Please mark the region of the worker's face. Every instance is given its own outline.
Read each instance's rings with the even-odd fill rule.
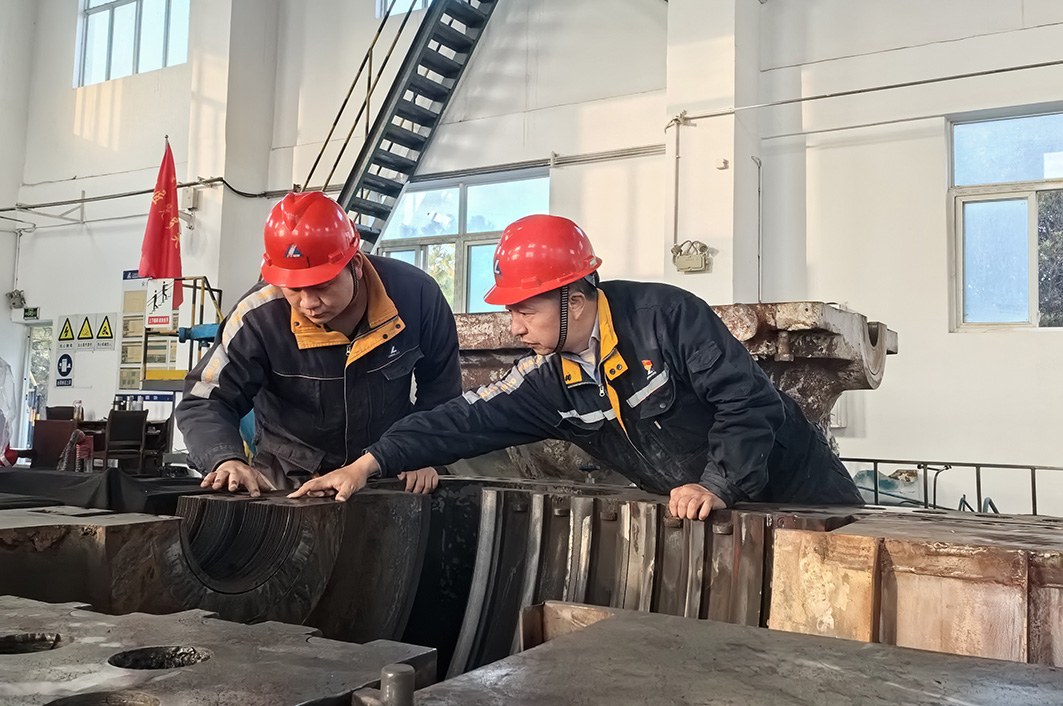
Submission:
[[[560,334],[560,292],[556,290],[506,307],[511,316],[511,334],[537,354],[546,355],[553,352],[557,345]],[[574,292],[569,294],[569,325],[571,333],[575,322],[580,321],[586,316],[588,310],[586,297],[582,293]],[[565,350],[582,344],[578,349],[582,351],[586,345],[586,341],[571,340],[566,341]]]
[[[362,267],[360,258],[356,257],[351,267],[345,267],[337,277],[325,283],[311,287],[297,288],[281,288],[286,299],[293,308],[312,322],[319,325],[327,324],[347,309],[353,300],[356,290],[356,279],[361,280]]]

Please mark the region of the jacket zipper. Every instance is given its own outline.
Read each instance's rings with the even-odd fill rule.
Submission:
[[[345,454],[343,466],[347,466],[350,462],[349,439],[350,441],[348,402],[347,376],[349,365],[346,361],[350,354],[353,343],[349,343],[346,347],[344,359],[344,371],[343,375],[344,385],[343,389],[344,405],[344,426],[345,448]]]
[[[648,466],[650,465],[649,461],[634,444],[629,435],[620,417],[620,409],[616,410],[618,424],[624,437],[627,441],[629,445],[636,453],[639,458]],[[601,377],[601,381],[599,384],[599,389],[600,397],[606,397],[606,385],[608,384],[603,367],[603,362],[609,358],[616,350],[614,346],[614,349],[610,351],[608,355],[604,356],[599,364],[598,372]]]

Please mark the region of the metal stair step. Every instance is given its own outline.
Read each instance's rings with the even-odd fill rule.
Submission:
[[[433,100],[445,100],[453,90],[445,85],[420,74],[416,74],[409,82],[409,89],[419,94]]]
[[[376,192],[387,196],[396,197],[400,194],[404,185],[403,183],[376,174],[368,173],[363,176],[361,186]]]
[[[464,0],[450,0],[444,10],[446,14],[452,17],[468,27],[478,28],[483,26],[487,21],[487,15]]]
[[[401,117],[427,127],[433,127],[439,119],[438,113],[410,101],[400,100],[396,108],[396,114]]]
[[[357,197],[353,197],[350,201],[348,207],[348,211],[353,211],[362,215],[366,215],[381,219],[387,219],[393,208],[385,204]]]
[[[373,163],[388,169],[405,174],[411,174],[415,171],[417,164],[415,160],[395,154],[389,151],[381,149],[376,151],[373,155],[372,160]]]
[[[440,23],[433,32],[432,37],[435,40],[459,53],[467,53],[475,44],[475,39],[449,25]]]
[[[372,243],[375,243],[379,238],[381,233],[381,229],[360,224],[356,224],[356,229],[359,235],[362,239]]]
[[[430,49],[426,49],[422,54],[419,61],[420,64],[442,75],[447,78],[453,78],[460,74],[463,67],[463,64],[445,56],[434,50]]]
[[[408,148],[421,151],[428,140],[428,136],[417,133],[404,128],[392,123],[387,129],[385,133],[385,139]]]

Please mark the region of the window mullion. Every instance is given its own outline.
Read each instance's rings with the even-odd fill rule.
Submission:
[[[136,4],[135,11],[133,44],[132,67],[132,74],[136,74],[140,72],[139,57],[143,2],[142,0],[135,0]]]
[[[168,47],[170,34],[171,14],[171,0],[165,0],[163,30],[162,67],[169,67]]]
[[[111,80],[113,42],[114,16],[113,6],[112,8],[108,10],[108,29],[107,52],[107,57],[105,75],[105,80]]]
[[[1029,193],[1028,200],[1029,215],[1028,220],[1029,252],[1029,323],[1035,326],[1040,326],[1039,279],[1038,204],[1037,191]]]
[[[964,205],[967,201],[962,197],[957,197],[954,202],[956,230],[954,235],[956,248],[956,260],[955,264],[957,275],[955,286],[957,294],[956,325],[960,327],[966,324],[965,309],[966,280],[965,265],[965,253],[966,245],[964,215]]]
[[[455,242],[454,296],[454,305],[455,311],[463,313],[468,311],[467,291],[466,280],[467,258],[466,241],[463,236],[458,236]]]

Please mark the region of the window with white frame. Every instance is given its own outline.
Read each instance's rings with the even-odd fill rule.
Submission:
[[[381,236],[376,253],[413,264],[429,273],[439,284],[455,312],[476,313],[502,310],[485,303],[483,297],[494,282],[493,255],[503,228],[525,215],[549,212],[549,179],[545,172],[537,171],[461,180],[412,184],[402,193]]]
[[[1057,113],[973,122],[957,122],[952,125],[952,192],[956,222],[957,322],[962,325],[998,325],[1052,327],[1063,327],[1063,113]]]
[[[391,15],[395,16],[404,14],[410,10],[417,11],[425,9],[427,7],[429,0],[376,0],[376,17],[381,19],[388,10],[391,5]]]
[[[189,0],[83,0],[80,31],[80,58],[77,85],[84,86],[180,64],[186,62],[188,50]]]

